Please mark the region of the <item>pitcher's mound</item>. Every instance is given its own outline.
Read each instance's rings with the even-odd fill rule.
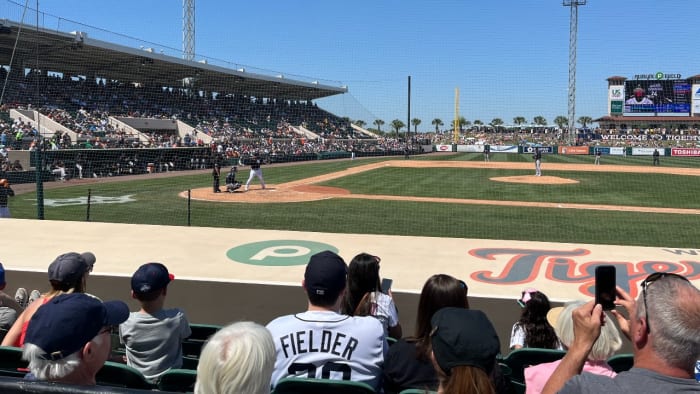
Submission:
[[[543,176],[527,175],[525,176],[520,176],[498,177],[490,178],[490,180],[500,182],[518,183],[533,184],[575,184],[580,182],[572,179],[563,178],[554,176]]]

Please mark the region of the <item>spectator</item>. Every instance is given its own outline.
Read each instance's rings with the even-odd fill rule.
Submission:
[[[80,385],[96,385],[96,373],[101,369],[111,352],[110,328],[124,321],[128,318],[128,307],[123,301],[111,301],[103,303],[94,297],[84,294],[75,293],[55,296],[32,316],[27,333],[26,342],[23,352],[23,358],[29,362],[29,369],[34,379]]]
[[[302,286],[307,294],[308,302],[307,311],[275,319],[266,326],[271,332],[276,348],[276,361],[271,382],[273,388],[280,379],[290,376],[306,376],[310,378],[338,378],[366,383],[376,389],[380,389],[381,373],[387,344],[381,323],[373,317],[350,317],[339,313],[347,282],[347,266],[341,257],[329,250],[312,255],[307,265]]]
[[[637,394],[652,393],[697,393],[699,389],[693,370],[700,351],[700,291],[684,277],[676,274],[656,272],[648,276],[641,284],[642,291],[636,302],[627,292],[617,287],[618,297],[616,303],[627,309],[629,320],[617,311],[613,312],[622,331],[633,344],[634,367],[611,378],[606,376],[580,373],[600,333],[604,318],[602,307],[592,301],[573,311],[574,341],[543,389],[543,393],[584,393],[632,392]]]
[[[171,368],[180,368],[182,364],[182,342],[191,335],[191,330],[184,311],[178,308],[164,309],[168,284],[175,278],[162,263],[146,263],[138,268],[131,278],[131,297],[139,301],[141,307],[139,311],[130,313],[129,319],[119,326],[120,342],[126,346],[126,359],[128,365],[138,370],[150,381],[155,383],[160,376]]]
[[[432,360],[439,377],[440,383],[437,393],[462,394],[495,394],[495,388],[489,376],[497,365],[496,357],[500,350],[500,344],[499,339],[492,324],[483,312],[461,308],[448,307],[440,310],[434,314],[431,320],[432,330],[431,329]]]
[[[381,292],[381,280],[379,274],[381,258],[365,253],[359,253],[350,263],[348,269],[348,291],[345,292],[342,313],[351,316],[373,316],[381,322],[384,328],[385,335],[397,339],[401,339],[402,331],[398,316],[398,312],[390,293],[386,294]]]
[[[521,298],[517,301],[523,309],[519,320],[513,325],[510,342],[510,349],[518,349],[524,347],[528,347],[554,349],[563,349],[553,328],[547,321],[546,316],[550,309],[550,304],[546,295],[533,288],[528,288],[521,293]]]
[[[51,290],[44,294],[41,294],[36,291],[31,292],[36,296],[31,296],[30,300],[34,299],[19,316],[8,332],[2,342],[2,346],[9,346],[22,347],[24,342],[28,324],[35,312],[43,305],[56,296],[67,293],[84,293],[86,290],[86,282],[88,274],[91,268],[83,256],[74,252],[69,252],[59,256],[49,265],[48,272],[49,281],[51,285]]]
[[[8,202],[8,197],[14,197],[15,194],[9,183],[6,179],[0,179],[0,218],[11,218]]]
[[[598,374],[613,377],[617,374],[605,361],[620,349],[622,342],[618,331],[614,324],[605,324],[601,329],[601,335],[595,342],[588,357],[583,366],[583,372]],[[567,348],[572,346],[574,339],[574,330],[572,316],[574,310],[584,305],[585,301],[574,301],[563,307],[552,308],[548,314],[548,320],[552,322],[563,346]],[[524,372],[526,385],[526,393],[541,393],[545,383],[561,361],[539,364],[526,368]],[[606,318],[610,318],[606,313]]]
[[[9,329],[15,321],[18,315],[21,314],[22,310],[21,306],[16,301],[13,297],[7,294],[3,291],[6,286],[5,271],[1,262],[0,265],[0,329]]]
[[[238,322],[229,325],[218,331],[208,340],[201,352],[197,369],[197,379],[194,390],[195,394],[236,394],[240,393],[261,394],[270,394],[270,381],[275,362],[275,349],[271,333],[264,327],[254,322]]]
[[[390,347],[384,367],[384,389],[386,393],[396,393],[409,388],[436,390],[438,386],[438,378],[435,370],[430,360],[430,339],[431,325],[430,320],[435,312],[444,307],[451,307],[468,308],[468,301],[467,297],[468,289],[465,283],[451,276],[443,274],[438,274],[430,277],[425,283],[422,289],[419,301],[416,319],[414,336],[399,340]]]

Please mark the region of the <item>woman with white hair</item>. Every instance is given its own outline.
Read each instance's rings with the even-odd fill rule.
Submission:
[[[594,344],[589,356],[584,365],[583,372],[603,375],[611,377],[616,376],[616,372],[607,364],[606,360],[616,353],[622,347],[622,341],[619,333],[610,315],[606,313],[606,319],[608,323],[602,326],[600,335]],[[574,340],[574,325],[572,316],[573,311],[585,303],[584,301],[575,301],[568,303],[563,307],[552,308],[546,317],[553,325],[561,343],[567,350]],[[562,360],[540,364],[526,368],[524,372],[526,387],[526,394],[541,393],[547,381]]]
[[[194,394],[235,394],[239,393],[262,394],[269,394],[271,377],[276,357],[276,353],[272,337],[269,331],[263,326],[253,322],[237,322],[224,327],[213,335],[207,342],[203,348],[200,356],[197,371],[197,377]]]

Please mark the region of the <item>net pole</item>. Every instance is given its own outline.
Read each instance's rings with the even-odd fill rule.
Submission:
[[[453,143],[453,144],[457,144],[459,139],[459,130],[460,126],[459,121],[459,88],[457,87],[456,86],[455,90],[454,117]]]

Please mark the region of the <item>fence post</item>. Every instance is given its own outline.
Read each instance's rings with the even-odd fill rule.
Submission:
[[[91,189],[88,189],[87,203],[86,216],[86,221],[88,222],[90,221],[90,217],[91,199]]]
[[[187,197],[188,195],[187,202],[187,226],[191,226],[191,189],[188,189]]]

